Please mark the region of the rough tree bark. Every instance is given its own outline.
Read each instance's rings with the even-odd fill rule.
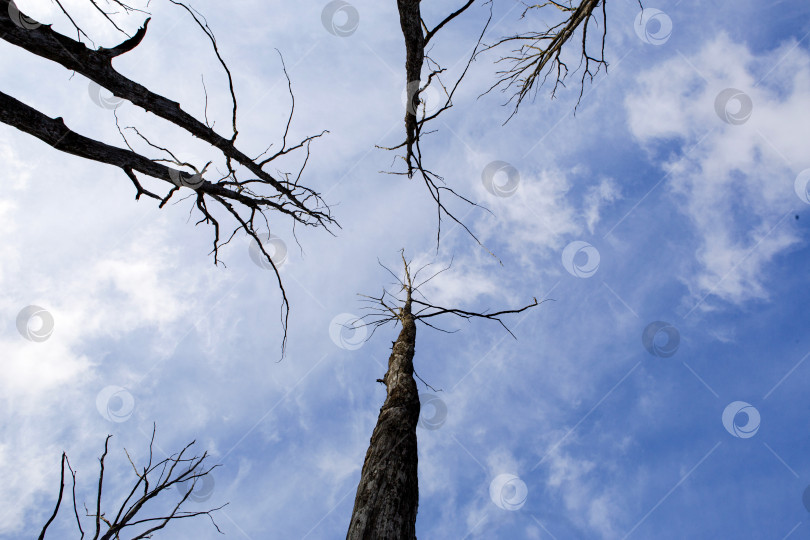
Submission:
[[[484,33],[491,19],[491,14],[479,37],[466,65],[455,83],[448,86],[441,81],[441,74],[446,70],[428,55],[427,47],[433,37],[450,22],[468,10],[475,0],[469,0],[430,29],[426,22],[422,19],[420,5],[421,0],[396,0],[405,45],[406,91],[406,110],[404,119],[406,135],[405,140],[396,146],[377,146],[383,149],[390,150],[405,149],[405,154],[402,158],[406,164],[406,172],[391,172],[390,174],[401,174],[411,178],[416,174],[421,177],[437,207],[438,222],[436,239],[438,248],[441,237],[442,215],[446,216],[464,229],[479,245],[484,246],[473,232],[444,205],[441,198],[443,193],[453,195],[465,202],[477,206],[472,201],[457,193],[445,184],[444,179],[423,165],[420,144],[420,137],[425,126],[445,111],[453,106],[453,97],[476,55]],[[423,105],[421,95],[432,85],[438,96],[444,93],[443,103],[438,103],[436,111],[429,111],[427,101]],[[428,66],[423,85],[422,71],[427,64]]]
[[[406,300],[398,316],[403,328],[394,344],[386,373],[381,381],[387,386],[387,397],[380,411],[365,459],[357,492],[352,516],[346,540],[415,539],[415,526],[418,503],[417,454],[417,441],[416,428],[420,412],[420,406],[413,365],[416,330],[414,317],[411,311],[411,291],[408,287]]]
[[[382,407],[366,454],[346,540],[404,539],[415,540],[415,525],[418,506],[418,462],[416,429],[420,413],[420,404],[413,361],[415,352],[416,322],[420,321],[433,328],[437,327],[426,319],[448,315],[465,319],[480,318],[496,321],[509,331],[499,317],[503,315],[520,313],[539,304],[537,300],[521,308],[490,313],[468,311],[431,304],[419,293],[425,301],[413,297],[420,287],[449,268],[449,266],[418,283],[418,275],[426,266],[412,273],[403,251],[404,279],[398,279],[404,298],[392,294],[385,290],[379,298],[363,295],[372,305],[371,310],[375,312],[363,318],[364,324],[376,328],[393,321],[403,326],[393,346],[386,375],[377,381],[385,384],[388,393]]]
[[[419,98],[421,79],[421,73],[424,61],[425,38],[423,33],[420,9],[420,0],[397,0],[400,18],[400,22],[406,46],[406,66],[407,96],[408,102],[405,115],[406,137],[406,158],[409,176],[413,169],[411,160],[413,155],[413,147],[418,136],[418,130],[416,113],[420,102]]]
[[[215,265],[219,263],[219,249],[230,242],[241,230],[250,238],[274,273],[281,293],[282,358],[286,347],[289,315],[289,302],[277,267],[262,238],[261,227],[270,228],[270,217],[290,217],[295,224],[326,228],[337,223],[331,215],[329,207],[318,192],[301,184],[301,176],[310,158],[310,143],[328,131],[306,137],[295,144],[287,142],[295,105],[291,84],[282,58],[283,74],[287,77],[291,100],[290,111],[279,149],[270,155],[271,145],[254,159],[237,146],[237,101],[231,71],[220,54],[214,34],[201,14],[178,0],[168,1],[184,9],[207,38],[228,82],[231,105],[230,134],[221,135],[207,119],[197,118],[182,109],[180,104],[157,93],[118,72],[113,65],[116,58],[133,50],[145,39],[149,18],[145,19],[136,33],[114,47],[91,48],[81,37],[91,40],[60,2],[55,2],[77,31],[77,40],[53,31],[51,24],[41,24],[20,12],[12,0],[0,0],[0,41],[11,44],[81,75],[120,98],[174,125],[211,146],[207,152],[224,160],[224,171],[217,165],[203,178],[214,161],[210,158],[205,165],[188,163],[166,146],[156,144],[134,126],[116,127],[127,148],[117,147],[72,131],[61,116],[51,117],[0,90],[0,122],[12,126],[41,140],[59,151],[121,168],[136,188],[135,198],[145,195],[158,201],[161,209],[183,188],[194,190],[192,202],[202,216],[197,223],[210,225],[213,229],[212,253]],[[108,0],[118,11],[106,11],[94,0],[88,2],[119,31],[124,33],[111,17],[132,12],[148,15],[145,11],[126,5],[120,0]],[[297,172],[268,172],[269,165],[282,166],[278,161],[300,151],[303,156]],[[139,174],[169,183],[171,187],[166,195],[155,193],[140,183]],[[223,216],[234,224],[231,234],[221,235],[220,220],[213,208],[223,211]],[[149,157],[131,144],[124,132],[137,135],[137,145],[150,153],[159,152],[160,157]],[[208,111],[208,95],[206,91],[205,106]]]

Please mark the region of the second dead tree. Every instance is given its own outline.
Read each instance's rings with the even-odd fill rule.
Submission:
[[[449,89],[439,79],[444,69],[426,55],[425,48],[438,31],[473,5],[474,0],[469,0],[431,29],[421,17],[420,0],[397,0],[406,53],[406,88],[405,141],[386,150],[405,149],[406,173],[409,178],[419,173],[438,208],[437,249],[441,233],[442,213],[459,225],[480,245],[484,247],[473,232],[444,206],[440,196],[445,192],[476,205],[444,184],[443,178],[427,169],[422,162],[420,136],[425,125],[453,106],[452,98],[474,59],[483,52],[513,46],[513,51],[495,61],[509,65],[497,73],[499,79],[488,91],[498,88],[515,92],[507,103],[514,100],[514,114],[532,89],[537,90],[551,75],[554,82],[552,98],[560,85],[564,87],[569,69],[562,55],[565,47],[581,31],[580,54],[582,74],[579,99],[587,78],[590,82],[601,67],[608,68],[604,57],[606,26],[605,0],[555,1],[526,6],[521,18],[532,12],[554,7],[561,14],[560,21],[539,32],[528,32],[505,37],[479,50],[491,18],[491,14],[462,73]],[[386,385],[387,395],[373,432],[362,470],[346,540],[415,539],[415,525],[418,506],[418,461],[416,428],[421,410],[413,362],[415,353],[416,321],[432,326],[426,319],[442,315],[453,315],[467,319],[484,318],[497,321],[509,332],[499,316],[519,313],[539,304],[538,300],[519,309],[485,313],[440,307],[413,297],[419,287],[434,276],[418,284],[403,254],[405,277],[400,283],[404,298],[398,298],[386,291],[378,298],[367,297],[379,310],[378,317],[366,322],[376,328],[391,321],[400,324],[401,330],[393,346],[385,376],[377,381]],[[420,109],[420,95],[432,83],[436,83],[444,94],[445,101],[435,113],[427,114],[426,107]],[[588,29],[591,23],[599,24],[596,12],[601,11],[601,42],[598,55],[589,53]],[[427,60],[431,69],[422,85],[422,70]]]
[[[401,324],[401,330],[392,348],[387,371],[379,381],[386,386],[387,395],[373,432],[362,470],[346,540],[397,539],[415,539],[415,527],[418,504],[418,462],[416,429],[420,412],[419,394],[414,376],[414,361],[417,321],[436,329],[427,319],[443,315],[452,315],[466,319],[481,318],[497,321],[509,332],[499,317],[509,314],[516,314],[538,305],[537,299],[522,308],[491,313],[468,311],[438,306],[416,298],[419,287],[443,271],[434,274],[420,283],[415,283],[421,268],[412,276],[410,265],[403,255],[404,279],[400,280],[402,299],[384,290],[379,298],[365,297],[372,305],[373,313],[365,318],[363,324],[377,328],[391,322]]]

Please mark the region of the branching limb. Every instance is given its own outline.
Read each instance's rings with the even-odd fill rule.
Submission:
[[[56,505],[51,516],[43,527],[39,536],[39,540],[43,540],[45,536],[47,529],[55,518],[60,507],[63,495],[65,483],[64,481],[65,465],[67,457],[65,452],[63,452],[61,460],[60,485]]]
[[[235,143],[238,133],[236,124],[237,120],[237,102],[231,72],[221,55],[217,45],[216,39],[204,16],[197,10],[181,2],[174,0],[168,0],[173,4],[179,6],[184,9],[191,15],[195,22],[206,35],[210,41],[219,62],[227,76],[230,94],[232,102],[232,129],[233,133],[230,139],[231,144]]]
[[[103,511],[103,492],[105,461],[108,454],[108,445],[111,435],[106,438],[103,452],[99,460],[100,467],[94,512],[86,511],[86,517],[92,518],[95,525],[92,540],[107,540],[120,539],[123,530],[142,529],[131,538],[136,539],[151,538],[153,533],[165,527],[174,520],[205,516],[209,518],[217,532],[222,533],[215,521],[212,514],[226,505],[206,510],[190,511],[182,509],[200,479],[210,474],[218,465],[210,467],[205,464],[208,454],[188,456],[189,450],[196,442],[189,443],[178,453],[155,463],[153,449],[155,431],[153,427],[147,463],[140,471],[126,453],[137,478],[128,495],[117,510],[113,519]],[[56,508],[38,538],[43,540],[48,527],[57,515],[64,488],[65,464],[73,476],[73,504],[77,525],[83,539],[84,536],[81,520],[76,509],[75,475],[64,452],[62,458],[61,483]],[[149,502],[172,492],[176,493],[179,487],[181,495],[179,500],[171,504],[162,516],[142,516],[144,506]]]
[[[508,54],[495,62],[509,64],[506,68],[497,72],[498,80],[486,93],[496,88],[513,92],[507,103],[514,101],[514,108],[507,121],[516,114],[520,105],[532,90],[536,91],[552,75],[554,82],[550,96],[555,97],[558,87],[565,87],[565,81],[569,73],[568,64],[561,58],[566,46],[581,27],[582,33],[580,45],[580,63],[577,69],[582,68],[578,105],[583,95],[586,78],[591,81],[602,67],[608,67],[604,54],[607,30],[605,5],[607,0],[569,0],[565,2],[553,1],[527,6],[521,17],[533,10],[539,11],[553,6],[563,14],[563,20],[543,31],[518,34],[506,37],[485,48],[482,52],[507,46],[516,47]],[[591,23],[598,25],[601,18],[601,41],[596,54],[591,54],[588,43],[588,31]],[[599,17],[594,13],[601,7]]]
[[[445,308],[425,302],[414,300],[413,303],[423,307],[417,315],[415,315],[415,319],[422,320],[432,317],[446,314],[450,314],[464,319],[479,318],[493,320],[497,321],[516,340],[516,336],[509,329],[499,317],[503,315],[520,313],[530,308],[540,304],[535,297],[532,303],[521,308],[508,310],[504,310],[492,313],[482,312],[472,312],[464,310],[452,308]]]
[[[454,12],[447,16],[447,17],[434,27],[434,29],[427,32],[425,36],[425,44],[427,44],[434,35],[445,25],[454,19],[468,9],[474,2],[474,0],[468,0],[463,6]]]
[[[304,138],[299,142],[287,142],[296,102],[282,57],[282,66],[292,101],[280,148],[270,157],[252,159],[236,146],[238,106],[231,72],[220,53],[215,37],[205,18],[196,10],[176,0],[170,1],[184,9],[206,36],[227,78],[231,105],[231,134],[226,137],[216,133],[207,120],[208,95],[206,90],[206,120],[202,121],[187,113],[178,104],[124,76],[112,67],[113,59],[136,48],[146,36],[149,18],[133,36],[114,47],[93,49],[83,43],[55,32],[49,25],[28,25],[24,28],[13,21],[9,10],[10,0],[0,0],[0,39],[83,75],[115,95],[173,124],[212,146],[214,157],[219,153],[224,160],[226,170],[217,180],[205,176],[212,159],[202,163],[190,163],[165,146],[154,143],[134,127],[128,127],[152,150],[161,152],[157,159],[135,150],[119,126],[119,131],[128,149],[119,148],[81,135],[69,129],[61,117],[52,118],[0,91],[0,121],[32,135],[61,151],[120,168],[135,186],[137,200],[142,195],[157,200],[162,208],[182,187],[196,191],[195,207],[203,214],[198,223],[212,225],[214,236],[212,252],[215,265],[219,263],[219,248],[225,245],[241,230],[256,241],[261,227],[269,229],[269,216],[276,215],[291,219],[294,231],[297,224],[324,228],[331,233],[330,226],[339,225],[333,218],[329,207],[318,192],[301,184],[301,176],[309,160],[311,143],[325,134],[327,130]],[[304,156],[296,172],[269,173],[264,169],[298,150]],[[235,219],[236,226],[231,232],[220,237],[220,224],[209,205],[213,201]],[[147,189],[140,183],[139,174],[170,183],[167,193],[162,194]],[[285,352],[289,304],[282,286],[282,358]],[[270,264],[280,285],[281,279],[274,261],[259,241],[262,254]],[[118,0],[108,0],[127,12],[138,11]],[[94,7],[109,16],[95,1],[91,0]]]
[[[429,41],[448,23],[463,13],[473,4],[475,0],[469,0],[460,8],[449,15],[431,30],[428,30],[421,16],[420,0],[397,0],[401,26],[406,48],[406,111],[405,118],[406,136],[405,141],[395,146],[382,148],[390,150],[406,147],[405,159],[407,166],[407,174],[411,178],[417,168],[417,143],[426,123],[434,119],[452,106],[452,97],[465,75],[480,46],[483,34],[489,24],[488,20],[464,70],[449,92],[438,76],[445,70],[434,62],[434,68],[428,73],[426,85],[421,85],[423,67],[427,58],[426,47]],[[436,112],[428,115],[425,104],[420,97],[435,79],[437,86],[441,87],[446,99]]]
[[[483,311],[473,311],[456,308],[447,308],[431,303],[419,288],[440,274],[450,269],[452,262],[417,284],[416,276],[429,265],[419,268],[412,276],[411,263],[406,260],[403,251],[402,258],[404,269],[404,277],[400,277],[380,263],[388,272],[395,276],[399,289],[395,294],[384,288],[380,296],[360,295],[367,305],[363,308],[371,312],[350,323],[354,326],[360,325],[372,327],[372,331],[367,339],[370,339],[376,329],[391,322],[399,322],[402,311],[406,305],[414,321],[418,321],[436,330],[446,332],[426,320],[444,315],[449,315],[468,320],[476,318],[496,321],[514,338],[515,336],[502,320],[503,316],[521,313],[544,302],[533,298],[533,302],[519,308],[502,310],[493,312]],[[425,300],[417,299],[417,295]]]
[[[294,219],[306,225],[327,226],[335,222],[330,215],[320,210],[320,205],[316,208],[309,208],[301,199],[314,197],[317,204],[321,202],[320,196],[311,189],[292,185],[286,181],[277,179],[262,169],[260,165],[234,146],[232,141],[221,136],[206,125],[181,109],[179,105],[118,73],[111,65],[112,56],[108,51],[116,48],[98,51],[87,48],[84,44],[73,40],[55,32],[46,24],[30,30],[21,28],[12,22],[7,9],[9,0],[0,0],[0,34],[4,40],[27,50],[32,53],[60,64],[66,68],[81,74],[120,97],[176,125],[196,137],[210,144],[221,151],[224,156],[240,164],[277,192],[277,196],[296,208]]]
[[[416,173],[420,176],[437,208],[437,251],[440,243],[443,218],[447,218],[459,225],[482,247],[486,248],[465,224],[447,207],[442,199],[443,194],[451,195],[475,207],[480,206],[445,185],[443,178],[423,165],[420,143],[422,135],[429,133],[425,129],[427,125],[453,106],[453,98],[477,54],[482,43],[483,36],[491,21],[491,3],[489,17],[462,72],[453,85],[447,86],[441,81],[441,74],[446,70],[426,55],[426,46],[437,34],[446,25],[473,6],[474,0],[469,0],[430,30],[421,17],[420,0],[398,0],[401,27],[406,47],[406,87],[405,140],[398,145],[380,148],[390,150],[404,149],[405,173],[391,172],[396,175],[406,175],[411,179]],[[432,86],[441,97],[442,102],[434,111],[428,112],[427,103],[420,97]],[[426,76],[426,82],[422,86],[422,73],[426,62],[429,70]]]
[[[99,460],[99,470],[100,468],[98,483],[96,503],[95,526],[95,532],[93,540],[97,540],[100,532],[100,520],[102,515],[101,510],[101,505],[103,485],[104,469],[105,465],[104,462],[108,452],[108,445],[111,435],[108,435],[105,439],[104,450]]]

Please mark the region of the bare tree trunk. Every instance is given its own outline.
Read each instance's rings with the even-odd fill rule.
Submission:
[[[405,116],[407,157],[408,169],[409,176],[412,172],[412,166],[411,159],[413,155],[413,146],[418,139],[417,112],[420,100],[419,95],[421,80],[421,72],[424,60],[425,37],[423,33],[420,9],[420,0],[397,0],[401,26],[405,40],[406,48],[406,90],[408,102]]]
[[[387,387],[387,397],[381,409],[364,462],[348,533],[347,540],[371,540],[398,539],[415,540],[415,526],[418,503],[417,454],[417,442],[416,429],[420,411],[419,397],[413,374],[413,363],[416,329],[411,309],[410,289],[408,297],[398,317],[402,325],[402,329],[393,347],[389,360],[388,370],[382,381]]]

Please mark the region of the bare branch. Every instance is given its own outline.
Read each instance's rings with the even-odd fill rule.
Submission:
[[[481,46],[483,36],[491,21],[491,2],[489,17],[476,42],[472,52],[462,72],[453,85],[447,86],[441,81],[441,74],[446,70],[426,54],[426,46],[443,27],[469,9],[475,0],[469,0],[430,30],[422,19],[419,0],[397,0],[398,7],[406,51],[406,107],[405,120],[406,136],[404,141],[394,146],[380,148],[387,150],[406,149],[403,158],[407,170],[403,173],[394,172],[389,174],[406,175],[409,179],[418,172],[436,205],[438,218],[436,244],[438,250],[441,238],[442,218],[448,218],[463,228],[482,248],[487,249],[472,232],[442,201],[442,194],[451,195],[472,206],[481,208],[480,206],[446,186],[442,177],[434,173],[423,165],[420,143],[421,137],[429,132],[425,131],[426,125],[453,106],[453,97],[467,73]],[[432,84],[443,97],[443,102],[435,112],[428,113],[427,105],[421,97]],[[423,86],[422,72],[426,62],[429,69]]]
[[[97,492],[95,522],[95,533],[93,539],[94,540],[98,538],[100,531],[101,505],[103,484],[104,468],[104,461],[108,452],[108,443],[112,435],[108,435],[105,440],[104,450],[100,458],[99,457],[100,468]]]
[[[67,457],[65,452],[63,452],[61,460],[60,485],[56,505],[51,516],[43,527],[39,536],[39,540],[43,540],[45,536],[47,529],[56,517],[62,500],[64,488],[64,482],[65,464]]]
[[[318,194],[308,188],[301,188],[298,194],[288,182],[276,179],[234,146],[231,141],[222,137],[206,125],[181,109],[179,105],[131,80],[118,73],[111,65],[111,58],[108,53],[89,49],[83,44],[56,33],[47,26],[40,26],[31,30],[20,28],[11,21],[6,8],[9,0],[0,0],[0,31],[2,39],[81,74],[120,97],[184,129],[194,136],[219,149],[223,154],[246,168],[278,192],[278,196],[288,201],[299,210],[289,214],[302,224],[326,226],[333,222],[332,218],[318,209],[309,208],[302,202],[302,197],[315,196],[316,202],[321,200]]]
[[[139,45],[145,36],[146,34],[148,24],[151,18],[147,18],[144,22],[142,27],[139,28],[135,35],[116,46],[111,48],[102,48],[98,50],[98,52],[109,57],[110,59],[129,52]]]
[[[309,160],[311,143],[325,134],[326,130],[288,145],[288,136],[295,106],[291,83],[282,59],[282,68],[287,79],[292,102],[280,149],[273,155],[263,160],[253,159],[236,147],[238,106],[231,72],[220,53],[216,39],[205,18],[196,10],[176,0],[170,1],[185,10],[206,36],[227,78],[230,93],[232,134],[227,138],[217,133],[207,122],[208,94],[205,98],[206,119],[202,121],[187,113],[176,103],[117,72],[112,65],[113,59],[136,48],[146,36],[149,17],[134,35],[115,47],[94,49],[56,32],[47,24],[24,29],[13,22],[8,8],[10,0],[0,0],[0,38],[43,58],[50,60],[82,75],[121,98],[181,128],[191,135],[211,145],[224,159],[227,173],[215,181],[204,177],[211,160],[204,164],[189,163],[164,146],[154,143],[134,127],[127,127],[152,149],[163,154],[156,159],[135,151],[119,126],[119,131],[128,149],[123,149],[81,135],[68,129],[61,117],[51,118],[6,94],[0,93],[0,121],[33,135],[58,150],[120,168],[135,186],[137,200],[143,195],[158,201],[161,208],[184,186],[196,191],[194,206],[203,214],[199,222],[212,226],[214,238],[212,252],[215,264],[219,264],[219,248],[225,245],[241,230],[257,241],[260,227],[269,228],[268,214],[276,213],[291,220],[294,228],[296,224],[325,228],[329,233],[331,225],[339,225],[332,217],[329,207],[318,192],[301,184],[301,176]],[[274,160],[303,149],[303,161],[296,172],[278,172],[275,176],[264,169]],[[236,224],[231,233],[220,236],[220,225],[208,203],[212,200],[223,207]],[[145,189],[137,175],[144,175],[169,183],[170,187],[164,195]],[[281,319],[283,329],[282,358],[285,352],[289,306],[286,294],[282,287]],[[280,286],[281,280],[277,267],[259,241],[260,251],[273,269]],[[138,11],[117,0],[110,0],[127,12]],[[250,178],[242,178],[245,169],[250,172]],[[96,9],[110,16],[92,0]]]
[[[212,514],[226,505],[205,510],[189,511],[182,509],[195,487],[198,480],[210,474],[218,465],[211,467],[206,466],[207,452],[199,456],[185,456],[195,441],[186,445],[180,452],[155,463],[153,452],[155,431],[154,426],[149,448],[149,454],[147,463],[140,472],[126,452],[137,478],[128,495],[119,507],[114,518],[108,518],[103,510],[103,485],[108,445],[111,435],[105,439],[104,451],[99,459],[100,467],[94,514],[86,511],[86,516],[94,519],[95,527],[93,540],[108,540],[119,539],[123,530],[135,527],[143,529],[131,538],[135,539],[150,538],[154,532],[164,528],[172,521],[206,515],[210,519],[215,529],[221,534],[222,532],[214,520]],[[145,517],[140,515],[146,503],[168,493],[171,488],[181,488],[181,496],[179,501],[172,503],[170,509],[163,515]],[[83,538],[84,532],[76,507],[75,484],[75,474],[65,453],[63,453],[60,489],[56,509],[42,530],[39,539],[43,540],[47,528],[57,515],[64,488],[65,464],[69,468],[73,478],[73,503],[77,526]],[[190,482],[190,487],[185,491],[185,485]]]
[[[235,143],[238,133],[236,125],[237,119],[237,102],[231,72],[221,55],[218,48],[215,37],[204,16],[196,10],[181,2],[174,0],[168,0],[172,3],[183,8],[191,15],[195,22],[203,31],[209,39],[216,56],[227,76],[230,93],[232,101],[232,126],[233,134],[230,140],[231,144]]]
[[[468,0],[465,5],[449,15],[442,21],[432,30],[427,32],[425,36],[425,43],[427,44],[434,35],[446,24],[461,14],[469,8],[474,2],[474,0]]]
[[[507,63],[509,67],[497,72],[498,80],[485,94],[498,87],[504,92],[514,89],[514,93],[506,103],[514,101],[514,108],[507,121],[516,114],[522,102],[532,90],[536,91],[551,75],[555,78],[550,97],[554,97],[559,86],[565,87],[565,81],[570,71],[562,57],[566,44],[570,42],[580,27],[582,31],[580,58],[580,66],[583,70],[580,82],[580,90],[577,106],[582,98],[586,77],[591,81],[603,66],[606,70],[608,66],[604,56],[606,32],[606,15],[605,8],[606,0],[580,0],[574,5],[572,0],[566,2],[548,1],[544,3],[527,6],[520,18],[524,18],[532,10],[539,11],[547,7],[554,7],[563,14],[563,20],[553,25],[546,30],[513,35],[503,38],[482,50],[482,52],[506,46],[516,47],[511,53],[498,59],[496,63]],[[601,5],[602,26],[601,45],[598,56],[594,56],[588,51],[588,31],[590,23],[599,24],[594,12]],[[595,71],[591,64],[597,65]]]
[[[533,303],[528,304],[521,308],[509,310],[504,310],[493,313],[479,312],[472,312],[464,310],[452,308],[445,308],[428,303],[415,300],[413,302],[424,307],[426,309],[436,310],[414,317],[418,320],[423,320],[427,318],[447,314],[451,314],[465,319],[478,318],[493,320],[497,321],[515,340],[517,338],[499,317],[506,314],[515,314],[520,313],[532,307],[539,305],[537,299],[533,297]]]
[[[415,277],[429,265],[422,266],[412,276],[411,269],[411,263],[405,259],[404,252],[401,253],[404,270],[404,278],[400,278],[389,269],[380,263],[388,272],[395,276],[399,289],[397,293],[391,293],[385,288],[379,297],[361,294],[362,301],[369,304],[363,308],[371,312],[349,323],[356,327],[358,323],[372,328],[372,333],[366,339],[370,339],[376,329],[391,322],[399,322],[405,309],[412,318],[438,331],[448,332],[425,320],[444,315],[449,315],[469,320],[476,318],[496,321],[514,338],[515,336],[502,320],[502,316],[521,313],[548,300],[539,301],[533,297],[533,302],[519,308],[502,310],[493,312],[483,311],[473,311],[456,308],[446,308],[432,303],[427,299],[419,288],[437,276],[450,269],[452,262],[445,267],[437,271],[419,283],[414,285]],[[406,293],[404,298],[396,295],[402,292]],[[417,294],[426,300],[414,298]]]

